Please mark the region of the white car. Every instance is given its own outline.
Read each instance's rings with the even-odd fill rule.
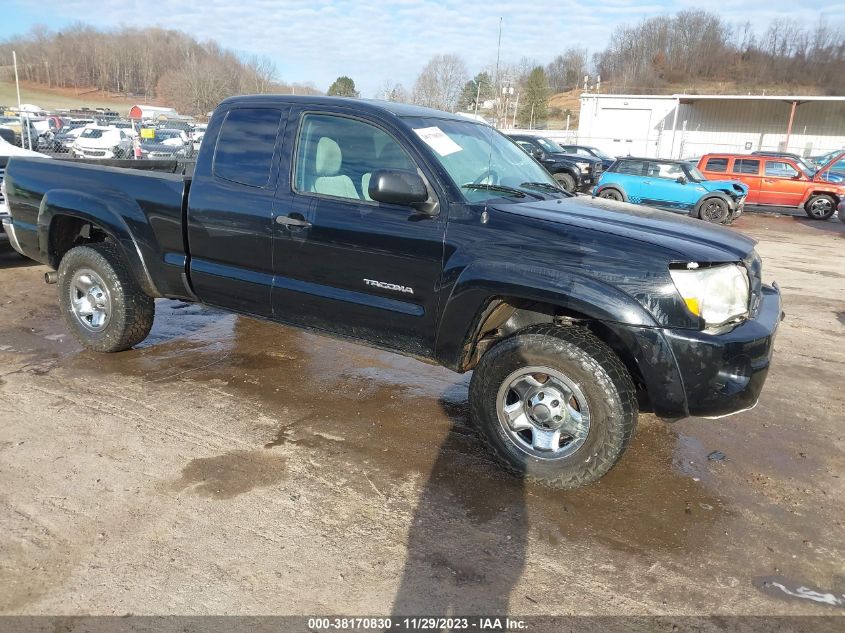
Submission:
[[[105,126],[92,125],[85,128],[71,147],[75,157],[82,158],[105,159],[117,159],[132,158],[133,152],[132,137],[122,129]]]
[[[7,162],[10,157],[19,156],[50,158],[41,153],[24,149],[9,143],[0,136],[0,222],[4,216],[8,216],[9,214],[5,199],[5,190],[3,186],[3,179]],[[0,241],[4,241],[8,238],[0,227]]]

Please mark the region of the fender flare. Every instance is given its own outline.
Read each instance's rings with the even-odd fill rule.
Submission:
[[[727,193],[717,190],[715,191],[709,191],[702,195],[694,205],[690,213],[691,217],[699,218],[701,209],[705,201],[712,198],[718,198],[723,200],[728,205],[729,213],[732,214],[736,211],[736,202]]]
[[[443,364],[452,368],[460,367],[466,346],[475,334],[480,316],[491,301],[497,297],[507,297],[553,305],[567,311],[600,321],[645,327],[658,327],[654,317],[634,298],[614,286],[593,277],[509,262],[484,260],[473,262],[462,270],[440,312],[435,343],[435,356]]]
[[[136,201],[114,192],[100,192],[96,196],[71,189],[54,189],[46,192],[40,203],[37,221],[38,248],[43,260],[48,262],[54,268],[58,268],[59,262],[50,252],[51,234],[56,218],[61,216],[77,218],[94,224],[118,244],[135,278],[144,292],[153,297],[161,296],[156,287],[147,266],[143,252],[148,249],[143,240],[143,233],[150,230],[148,221]]]

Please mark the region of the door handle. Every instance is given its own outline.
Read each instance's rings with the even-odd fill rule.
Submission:
[[[275,221],[279,224],[284,225],[290,228],[307,228],[312,226],[312,223],[301,217],[298,218],[291,215],[289,216],[277,216]]]

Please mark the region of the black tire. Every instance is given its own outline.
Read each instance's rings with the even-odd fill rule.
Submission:
[[[826,220],[830,218],[836,210],[836,202],[834,198],[825,194],[812,195],[804,205],[805,212],[810,219],[817,220]]]
[[[731,218],[731,212],[727,202],[721,198],[717,197],[712,197],[704,200],[700,205],[698,214],[699,218],[708,222],[716,224],[725,224]]]
[[[556,488],[572,489],[594,482],[606,474],[618,461],[632,438],[636,426],[638,411],[635,390],[626,368],[610,348],[588,331],[582,328],[543,324],[529,327],[499,342],[484,354],[474,371],[470,387],[471,415],[483,438],[494,454],[509,470],[526,479]],[[497,403],[506,381],[521,369],[535,366],[554,370],[567,376],[581,391],[589,407],[590,426],[582,445],[571,454],[558,458],[538,458],[523,450],[505,431],[506,422],[500,422]]]
[[[610,187],[603,189],[599,192],[598,197],[606,199],[620,201],[624,201],[624,197],[620,190],[613,188]]]
[[[58,281],[59,303],[69,330],[82,345],[91,350],[99,352],[116,352],[128,349],[144,340],[150,332],[154,318],[154,300],[143,292],[130,272],[126,262],[116,245],[110,242],[103,242],[73,248],[64,255],[58,269]],[[85,326],[74,310],[71,297],[74,275],[81,270],[92,270],[104,283],[109,302],[109,314],[107,322],[97,331]]]
[[[564,172],[560,172],[553,175],[554,178],[558,183],[566,192],[573,193],[576,188],[576,183],[574,178],[569,174]]]

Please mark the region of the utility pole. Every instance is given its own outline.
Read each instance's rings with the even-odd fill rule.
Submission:
[[[516,128],[515,122],[517,114],[520,95],[520,92],[517,92],[517,96],[515,104],[513,116],[512,121],[512,128]],[[533,104],[532,106],[532,114],[533,112]]]
[[[25,149],[24,136],[23,132],[24,130],[24,122],[22,113],[21,108],[21,102],[18,73],[16,53],[17,52],[13,51],[13,61],[15,77],[16,88],[19,117],[21,124],[21,143]]]
[[[500,89],[500,78],[499,74],[500,60],[501,40],[503,19],[501,16],[500,18],[498,39],[497,52],[496,64],[495,73],[495,90],[496,98],[499,99]],[[501,107],[497,107],[497,113],[501,113]]]
[[[478,115],[478,107],[479,103],[480,95],[481,82],[479,81],[477,84],[477,94],[475,102],[475,112],[476,118]]]

